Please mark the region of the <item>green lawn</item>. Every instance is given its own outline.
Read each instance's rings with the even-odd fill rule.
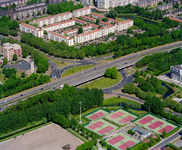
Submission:
[[[92,67],[96,65],[80,65],[82,66],[78,66],[70,68],[63,72],[62,77],[65,77],[70,75],[81,71]],[[83,71],[83,73],[84,73],[84,72]]]
[[[56,63],[59,68],[60,69],[70,64],[73,64],[73,62],[67,62],[63,61],[65,62],[57,60],[50,58],[49,59]]]
[[[126,72],[130,75],[134,73],[135,72],[129,69],[125,69]]]
[[[120,21],[124,21],[126,20],[118,17],[116,17],[116,20]]]
[[[94,88],[100,88],[98,89],[106,88],[110,87],[119,83],[120,81],[121,83],[122,77],[118,72],[118,76],[117,79],[114,79],[103,77],[100,78],[90,82],[81,86],[78,87],[83,88],[84,88],[88,87],[89,89]]]
[[[111,97],[111,98],[104,100],[102,105],[104,106],[111,105],[117,105],[121,103],[124,104],[122,103],[127,104],[132,107],[136,108],[140,108],[141,106],[141,104],[134,101],[129,100],[124,98]]]

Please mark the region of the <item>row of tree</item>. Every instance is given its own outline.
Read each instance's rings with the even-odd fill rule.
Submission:
[[[16,43],[20,45],[21,45],[22,50],[23,58],[25,58],[28,56],[26,55],[31,55],[31,56],[34,60],[34,62],[37,67],[37,72],[40,73],[45,73],[49,66],[48,58],[42,53],[41,53],[37,50],[36,50],[32,47],[27,44],[23,44],[23,43],[17,40],[12,39],[14,38],[9,38],[7,39],[3,37],[1,40],[2,45],[3,43],[7,43],[8,42],[12,44]],[[5,65],[4,63],[3,65]]]
[[[84,7],[83,6],[83,5],[79,3],[79,4],[74,5],[74,2],[72,1],[66,2],[68,1],[60,3],[48,5],[47,12],[50,14],[55,14],[53,15],[66,12],[73,12],[71,11],[76,10]]]
[[[145,65],[149,65],[148,66],[147,70],[149,70],[153,72],[153,74],[157,74],[156,75],[161,73],[170,69],[170,66],[175,65],[177,65],[182,64],[182,49],[180,48],[175,48],[177,49],[173,49],[171,52],[167,52],[155,53],[156,54],[146,56],[142,59],[136,63],[137,68],[138,67],[141,67]]]
[[[0,97],[6,97],[23,91],[39,85],[50,82],[50,77],[46,75],[45,76],[36,74],[32,74],[28,77],[24,79],[18,78],[16,75],[16,71],[13,67],[12,69],[3,69],[3,71],[8,78],[4,84],[2,85],[0,85]]]
[[[88,88],[77,91],[78,90],[74,87],[69,87],[68,85],[64,85],[63,89],[61,90],[52,91],[43,93],[27,99],[27,100],[20,102],[16,105],[14,105],[8,108],[4,111],[0,113],[0,134],[2,134],[21,128],[34,121],[39,121],[43,119],[41,118],[47,118],[48,121],[54,121],[63,126],[64,127],[68,127],[67,123],[64,124],[61,120],[63,119],[63,115],[67,120],[70,113],[75,114],[79,114],[80,110],[80,106],[79,102],[82,101],[82,108],[81,106],[82,111],[85,110],[92,108],[95,105],[100,105],[101,107],[103,100],[103,91],[99,89],[93,89],[89,90]],[[56,113],[58,112],[59,114]],[[63,121],[66,122],[68,121]]]
[[[60,43],[57,41],[51,42],[53,43],[48,43],[43,41],[42,38],[39,38],[35,37],[31,34],[22,34],[21,39],[22,42],[30,45],[45,52],[45,53],[49,53],[50,55],[54,55],[59,57],[68,58],[76,58],[83,59],[85,56],[85,54],[83,50],[79,50],[73,46],[68,47],[66,43],[63,41],[60,42]],[[27,52],[24,53],[28,53],[28,50]]]

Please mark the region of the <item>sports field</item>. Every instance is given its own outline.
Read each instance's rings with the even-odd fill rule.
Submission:
[[[90,120],[94,120],[104,117],[104,116],[110,114],[108,112],[103,110],[104,109],[98,109],[98,110],[93,112],[90,114],[83,116],[86,118]]]
[[[111,114],[106,116],[105,118],[107,118],[107,119],[117,123],[118,124],[123,125],[127,123],[128,123],[136,118],[137,118],[137,116],[132,114],[128,112],[123,110],[124,109],[120,109],[112,113]]]
[[[100,119],[98,120],[93,122],[85,126],[85,128],[86,128],[102,136],[103,135],[107,134],[112,131],[113,131],[118,128],[118,127],[102,119]]]
[[[129,148],[139,143],[139,141],[121,132],[120,132],[113,137],[106,140],[107,143],[117,149],[126,150],[129,146]]]
[[[83,142],[73,135],[64,129],[57,125],[53,123],[51,124],[46,126],[35,130],[25,134],[0,143],[0,150],[75,150],[79,145],[83,144]]]
[[[148,114],[143,117],[135,121],[134,123],[138,125],[143,126],[143,127],[152,131],[158,134],[161,134],[163,132],[164,128],[167,133],[176,128],[178,127],[166,121],[154,116],[150,114]]]

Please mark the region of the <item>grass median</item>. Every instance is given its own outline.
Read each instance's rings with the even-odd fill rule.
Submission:
[[[85,70],[94,66],[96,65],[80,65],[82,66],[77,66],[70,68],[63,72],[62,77],[65,77],[75,73],[80,72],[80,71]],[[84,75],[84,72],[83,73]]]
[[[115,79],[108,78],[104,77],[102,77],[98,79],[96,79],[86,84],[84,84],[78,87],[80,88],[84,88],[88,87],[89,89],[94,88],[99,88],[99,89],[111,87],[115,85],[116,85],[121,82],[122,78],[121,74],[118,73],[118,77]]]

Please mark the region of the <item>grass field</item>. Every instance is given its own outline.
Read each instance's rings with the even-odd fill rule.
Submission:
[[[177,128],[177,126],[170,123],[166,121],[154,116],[155,115],[149,114],[146,115],[139,119],[135,121],[134,122],[134,123],[143,127],[146,129],[148,129],[158,134],[162,134],[160,133],[164,131],[162,130],[165,129],[167,133],[171,131],[176,128]]]
[[[127,146],[128,147],[131,147],[139,143],[139,141],[121,132],[120,132],[114,136],[113,137],[106,140],[107,143],[117,149],[125,150]],[[129,145],[127,145],[128,142]],[[126,146],[123,145],[125,145],[126,143]],[[130,141],[132,142],[129,142]]]
[[[138,116],[132,114],[122,109],[118,109],[118,110],[106,116],[105,118],[120,125],[123,125],[128,123],[138,117]]]
[[[118,17],[116,17],[116,20],[123,21],[124,21],[126,20]]]
[[[63,72],[62,77],[64,77],[68,76],[77,72],[80,72],[81,71],[92,67],[96,65],[81,65],[83,66],[78,66],[70,68]],[[84,73],[84,72],[83,71],[83,73]]]
[[[129,69],[125,69],[126,72],[130,75],[134,73],[135,72]]]
[[[86,84],[79,86],[80,88],[84,88],[88,87],[89,89],[94,88],[100,88],[98,89],[107,88],[117,84],[121,82],[122,78],[121,74],[118,73],[118,75],[117,79],[114,79],[103,77],[100,78],[92,81]]]
[[[65,62],[57,60],[50,58],[49,59],[56,63],[59,68],[60,69],[68,65],[73,64],[72,62]]]
[[[98,120],[93,122],[89,124],[85,125],[85,129],[86,128],[96,133],[101,136],[104,135],[108,134],[108,133],[117,129],[118,127],[102,119],[100,119]]]
[[[106,115],[110,114],[106,111],[101,109],[97,109],[99,110],[93,112],[89,114],[84,116],[86,118],[90,120],[95,120],[105,116]]]

